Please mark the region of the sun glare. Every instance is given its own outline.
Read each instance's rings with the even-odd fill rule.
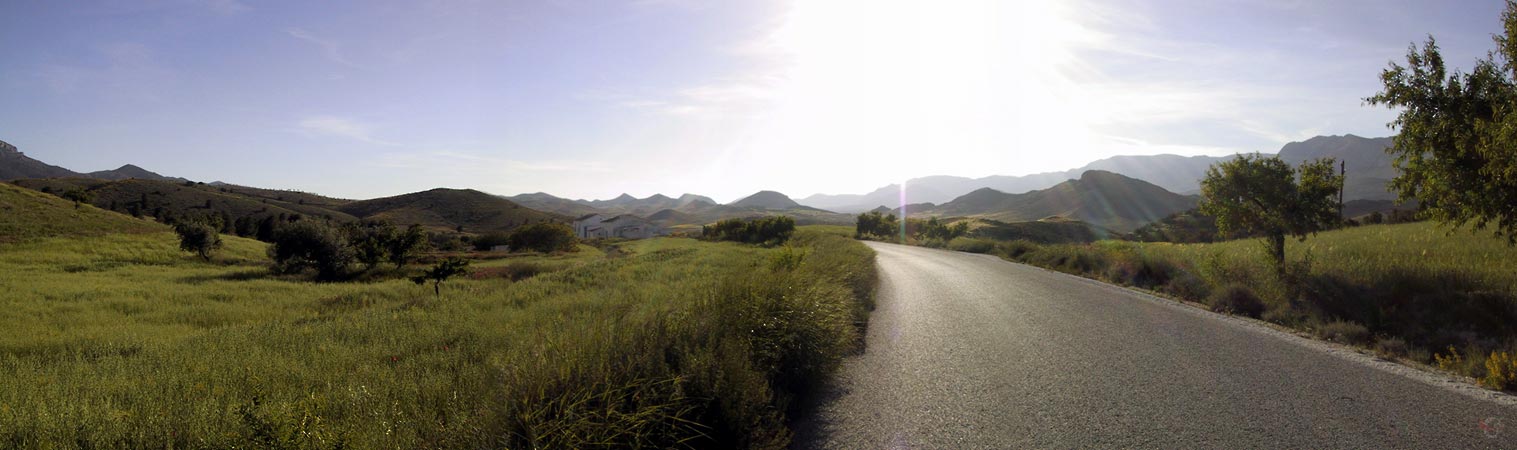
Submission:
[[[1068,76],[1077,68],[1076,47],[1098,37],[1070,20],[1064,7],[1053,1],[1008,2],[985,0],[933,1],[924,0],[797,2],[769,42],[782,57],[783,70],[774,111],[756,135],[764,146],[805,151],[807,158],[824,158],[828,164],[862,164],[873,177],[904,178],[916,173],[963,172],[960,168],[919,156],[936,154],[984,162],[983,173],[1020,173],[1019,166],[1048,166],[1066,162],[1054,151],[1087,143],[1089,132],[1079,112],[1083,103]],[[869,155],[892,155],[863,163],[854,157],[866,149]]]

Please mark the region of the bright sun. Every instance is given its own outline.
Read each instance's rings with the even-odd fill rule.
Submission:
[[[775,106],[753,133],[756,147],[803,153],[806,158],[836,167],[858,167],[873,178],[901,179],[926,173],[963,173],[962,161],[979,161],[982,174],[1024,172],[1019,167],[1042,167],[1060,159],[1059,150],[1090,143],[1083,98],[1071,80],[1081,69],[1073,51],[1101,37],[1067,19],[1070,13],[1062,3],[1049,0],[1015,1],[978,0],[797,1],[769,42],[783,69],[775,81]]]

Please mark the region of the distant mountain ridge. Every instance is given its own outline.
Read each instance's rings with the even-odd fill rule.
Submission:
[[[190,181],[184,178],[170,177],[164,176],[147,170],[132,164],[126,164],[117,169],[111,170],[91,172],[83,175],[86,177],[107,180],[141,179],[161,181],[180,182]]]
[[[480,233],[496,231],[506,231],[526,224],[551,222],[566,223],[572,218],[565,215],[540,211],[525,207],[507,199],[472,189],[456,189],[438,188],[432,190],[375,199],[350,202],[337,207],[339,211],[363,219],[380,219],[399,224],[419,224],[438,230],[458,229],[465,232]]]
[[[81,177],[108,180],[143,179],[161,181],[182,182],[190,180],[182,178],[164,176],[131,164],[124,165],[116,169],[83,173],[76,172],[60,167],[47,164],[27,156],[13,145],[0,140],[0,181],[36,178]]]
[[[1055,218],[1076,220],[1120,232],[1129,232],[1144,224],[1196,206],[1198,198],[1174,193],[1154,184],[1108,171],[1092,170],[1084,173],[1077,179],[1065,181],[1047,189],[1015,194],[1002,192],[991,188],[981,188],[940,205],[921,205],[921,209],[914,210],[908,206],[906,213],[911,216],[952,216],[985,218],[1008,222],[1024,222]]]
[[[1076,179],[1089,170],[1102,170],[1142,180],[1176,193],[1190,194],[1199,192],[1199,182],[1211,164],[1232,159],[1236,156],[1184,156],[1166,154],[1138,156],[1116,156],[1095,161],[1076,169],[1019,176],[991,176],[979,178],[948,176],[933,176],[910,179],[906,183],[906,203],[943,203],[981,188],[988,188],[1006,193],[1019,193],[1048,188],[1070,179]],[[1331,156],[1347,163],[1345,200],[1392,200],[1395,196],[1384,187],[1395,174],[1391,157],[1384,150],[1392,145],[1392,137],[1366,138],[1350,134],[1339,136],[1316,136],[1305,141],[1288,143],[1276,153],[1289,164],[1296,165],[1309,159]],[[814,195],[798,200],[802,205],[842,212],[858,212],[867,211],[883,205],[892,208],[900,206],[902,194],[900,184],[891,184],[866,194]]]

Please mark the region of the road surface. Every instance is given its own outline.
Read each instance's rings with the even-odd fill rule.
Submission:
[[[865,353],[849,359],[833,382],[797,422],[796,448],[830,448],[1517,448],[1517,401],[1436,375],[1385,362],[1333,345],[1307,340],[1249,321],[1211,313],[1114,286],[979,255],[871,242],[881,273],[877,310],[871,316]]]

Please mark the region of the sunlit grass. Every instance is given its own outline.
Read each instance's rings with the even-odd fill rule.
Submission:
[[[179,250],[170,232],[0,244],[0,319],[9,328],[0,337],[0,447],[27,447],[77,441],[105,447],[232,447],[263,446],[380,448],[570,446],[607,442],[658,447],[702,444],[774,446],[786,441],[781,405],[796,389],[794,377],[811,378],[830,369],[856,339],[864,283],[872,289],[872,254],[859,243],[811,231],[797,235],[798,245],[825,249],[791,273],[768,270],[772,249],[683,239],[656,239],[621,243],[616,258],[590,246],[573,253],[505,258],[478,263],[481,270],[528,263],[555,267],[517,282],[504,277],[460,278],[444,283],[441,297],[404,279],[359,283],[319,283],[266,275],[263,243],[230,237],[217,260],[206,264]],[[792,319],[765,335],[762,326],[782,316]]]

